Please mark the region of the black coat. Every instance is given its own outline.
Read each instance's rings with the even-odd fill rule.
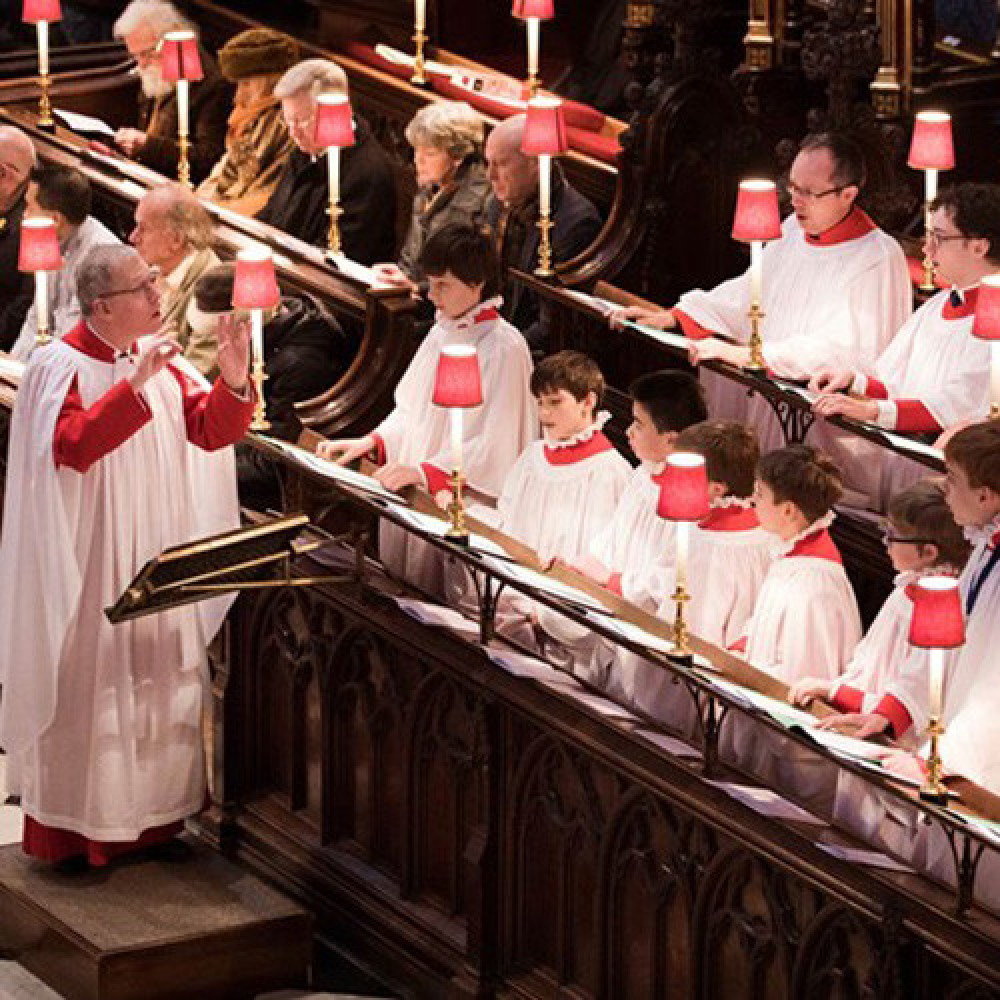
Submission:
[[[225,151],[225,141],[235,90],[221,75],[214,60],[204,49],[199,47],[205,79],[190,85],[189,112],[190,146],[189,155],[192,179],[195,184],[206,177]],[[176,178],[179,155],[176,89],[172,89],[169,95],[159,99],[147,99],[140,90],[138,124],[139,129],[147,132],[147,139],[137,156],[139,162],[169,178]],[[159,104],[153,131],[148,132],[154,109]]]
[[[34,296],[34,280],[31,274],[22,273],[17,269],[21,226],[24,209],[23,195],[7,213],[0,213],[0,349],[8,351],[12,348],[20,333]]]
[[[349,258],[366,265],[395,259],[396,190],[390,159],[362,118],[355,116],[356,144],[341,151],[340,193],[341,201],[340,231],[343,251]],[[329,197],[327,165],[325,155],[313,158],[296,148],[287,161],[277,188],[256,218],[315,246],[327,247],[329,219],[327,212]]]
[[[505,318],[521,331],[534,351],[547,351],[548,333],[546,319],[535,293],[509,276],[511,267],[530,273],[537,267],[540,232],[537,225],[538,203],[536,198],[527,205],[514,210],[505,209],[494,196],[487,207],[487,218],[496,240],[503,274],[502,289],[504,303],[501,310]],[[552,220],[551,239],[553,264],[564,262],[580,254],[592,244],[600,230],[602,222],[595,206],[563,178],[561,174],[554,171],[552,181]]]

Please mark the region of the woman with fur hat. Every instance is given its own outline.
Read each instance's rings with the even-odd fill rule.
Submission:
[[[280,103],[273,93],[274,86],[283,73],[299,59],[298,46],[294,39],[282,33],[265,28],[246,30],[230,39],[219,52],[220,69],[224,77],[237,85],[233,111],[229,119],[225,153],[198,189],[199,195],[240,213],[252,216],[266,204],[277,183],[286,160],[294,147],[282,117]]]

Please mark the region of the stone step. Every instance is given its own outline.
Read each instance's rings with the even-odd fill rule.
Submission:
[[[0,848],[0,954],[13,959],[68,1000],[245,1000],[273,990],[306,987],[311,953],[311,919],[308,913],[262,882],[204,846],[196,845],[193,860],[175,864],[160,862],[122,863],[74,876],[57,876],[50,868],[27,859],[16,844]]]

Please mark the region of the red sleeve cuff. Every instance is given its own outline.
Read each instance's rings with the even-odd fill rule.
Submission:
[[[612,573],[605,584],[606,588],[619,596],[623,596],[622,585],[622,573]]]
[[[378,433],[371,433],[375,443],[375,464],[380,466],[386,464],[387,458],[385,444],[383,439]]]
[[[869,398],[887,400],[889,397],[888,389],[882,382],[872,376],[866,376],[865,395]]]
[[[152,414],[144,399],[135,392],[127,378],[118,382],[88,409],[83,409],[75,378],[56,423],[53,439],[53,457],[57,467],[67,466],[82,474],[107,454],[119,447],[151,419]]]
[[[832,700],[833,706],[842,713],[856,713],[862,711],[864,693],[858,689],[848,685],[840,685]]]
[[[742,636],[728,647],[729,651],[746,654],[747,636]]]
[[[451,487],[449,475],[441,469],[434,465],[429,463],[421,463],[421,469],[426,481],[428,490],[432,496],[436,495],[439,491],[449,491]]]
[[[938,422],[930,413],[922,402],[915,400],[900,400],[896,402],[897,410],[896,429],[903,432],[917,433],[930,432],[938,433],[943,429]]]
[[[704,327],[684,312],[674,308],[672,313],[680,327],[681,331],[686,338],[694,340],[704,339],[713,336],[715,332]]]
[[[912,725],[912,719],[907,709],[896,697],[890,694],[885,694],[876,707],[875,712],[889,720],[892,734],[895,739],[901,738]]]

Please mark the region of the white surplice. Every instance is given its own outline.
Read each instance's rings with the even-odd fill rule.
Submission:
[[[121,243],[118,237],[96,218],[88,216],[60,247],[63,260],[61,269],[48,275],[49,332],[54,337],[61,338],[79,323],[81,315],[77,293],[76,270],[94,246]],[[18,360],[26,361],[34,349],[37,330],[37,317],[36,306],[33,301],[17,340],[11,349],[11,355]]]
[[[499,315],[496,309],[499,299],[483,303],[458,320],[440,317],[426,336],[396,388],[395,407],[375,430],[385,462],[420,467],[433,493],[446,487],[445,478],[451,469],[449,410],[432,402],[438,360],[443,346],[465,345],[477,348],[481,376],[483,405],[463,411],[463,461],[465,478],[472,487],[492,497],[498,497],[506,476],[525,447],[537,437],[537,414],[529,383],[532,366],[530,352],[522,334]],[[388,524],[380,530],[380,554],[387,567],[413,584],[436,594],[441,590],[442,561],[432,549]]]
[[[766,245],[763,252],[763,354],[769,370],[788,378],[808,378],[823,366],[854,371],[874,364],[912,309],[912,290],[904,254],[895,239],[875,227],[857,208],[844,221],[816,239],[807,237],[793,213],[783,223],[783,237]],[[695,290],[681,295],[676,308],[708,331],[723,334],[745,344],[749,340],[750,270],[707,291]],[[748,398],[745,387],[708,372],[702,374],[712,417],[747,422],[758,429],[764,452],[785,443],[776,419],[766,401],[756,396]]]
[[[207,670],[205,650],[233,599],[225,597],[111,626],[104,614],[145,563],[167,547],[239,526],[233,449],[208,453],[188,443],[180,382],[167,368],[149,380],[140,393],[153,419],[83,473],[54,464],[53,441],[57,419],[73,379],[86,408],[134,371],[133,360],[98,361],[58,340],[32,356],[20,387],[13,417],[0,560],[0,676],[0,742],[13,759],[25,812],[41,823],[101,841],[134,841],[143,830],[186,818],[203,808],[205,773],[201,725]],[[183,362],[171,362],[197,385],[208,387],[196,372]]]

